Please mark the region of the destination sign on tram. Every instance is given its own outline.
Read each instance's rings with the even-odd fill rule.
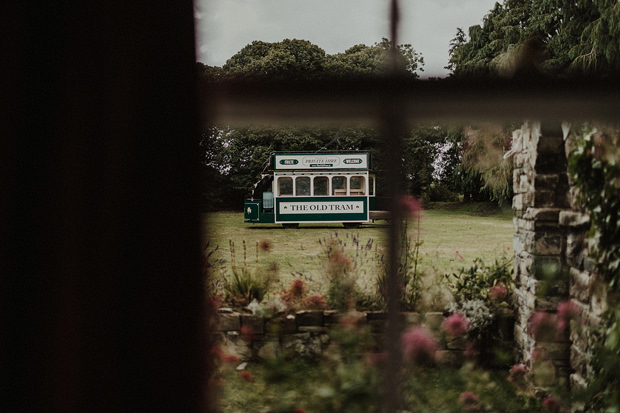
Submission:
[[[364,201],[330,201],[326,202],[281,202],[279,205],[279,214],[332,214],[336,213],[340,214],[345,213],[364,213]]]
[[[274,170],[306,170],[353,169],[359,169],[363,170],[369,168],[368,153],[352,153],[350,154],[275,154]]]

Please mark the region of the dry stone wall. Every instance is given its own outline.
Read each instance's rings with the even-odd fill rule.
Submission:
[[[234,356],[241,361],[266,359],[284,355],[313,359],[328,357],[335,344],[330,338],[332,329],[343,325],[341,321],[347,319],[347,325],[354,319],[354,328],[367,331],[372,339],[372,346],[366,350],[372,352],[382,351],[387,315],[383,312],[360,312],[341,314],[334,311],[321,311],[317,310],[301,311],[291,314],[280,314],[274,317],[262,317],[233,311],[222,307],[218,312],[213,333],[216,345],[226,354]],[[493,366],[493,360],[489,360],[490,354],[467,354],[467,341],[465,337],[451,337],[442,332],[441,326],[445,320],[445,315],[440,312],[428,312],[423,314],[415,312],[400,313],[404,327],[424,326],[438,338],[440,346],[436,354],[436,364],[443,366],[460,366],[467,357],[486,357],[485,364]],[[496,321],[497,329],[501,329],[500,336],[511,339],[514,322],[513,314],[498,317]],[[499,347],[506,349],[512,347],[510,342],[489,343],[489,348]]]

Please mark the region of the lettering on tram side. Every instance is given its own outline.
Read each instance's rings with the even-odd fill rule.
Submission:
[[[330,202],[280,202],[279,207],[279,214],[318,214],[341,213],[364,213],[364,201],[332,201]]]

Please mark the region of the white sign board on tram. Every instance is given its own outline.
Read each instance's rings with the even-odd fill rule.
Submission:
[[[364,170],[369,169],[368,156],[366,153],[360,154],[350,153],[352,154],[275,154],[274,170],[318,170],[341,169],[359,169]]]

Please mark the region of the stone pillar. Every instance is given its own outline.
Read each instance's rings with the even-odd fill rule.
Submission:
[[[562,133],[558,125],[557,131],[542,129],[539,123],[525,123],[520,131],[516,131],[513,137],[514,165],[513,186],[514,234],[513,243],[515,255],[513,276],[515,283],[515,304],[518,312],[515,327],[515,344],[523,362],[531,368],[534,360],[533,355],[545,353],[545,361],[552,371],[538,386],[549,387],[558,383],[567,383],[570,372],[568,337],[556,337],[536,340],[530,326],[531,317],[538,312],[545,312],[552,316],[560,302],[568,299],[569,293],[568,273],[565,260],[566,238],[564,229],[559,222],[560,213],[569,208],[567,166]]]

